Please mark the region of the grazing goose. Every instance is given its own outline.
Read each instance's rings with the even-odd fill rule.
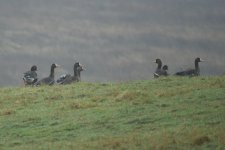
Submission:
[[[35,65],[31,67],[30,71],[25,72],[24,75],[23,79],[25,86],[28,85],[34,85],[37,81],[38,80],[36,70],[37,72],[37,66]]]
[[[198,58],[195,59],[195,69],[189,69],[175,73],[175,75],[182,76],[199,76],[200,74],[199,62],[203,62],[205,60],[202,60],[202,59],[198,57]]]
[[[154,62],[158,64],[158,65],[154,73],[154,78],[157,78],[161,76],[167,76],[168,74],[167,73],[168,67],[169,66],[165,65],[162,70],[162,61],[160,59],[156,59]]]
[[[73,82],[79,82],[81,80],[80,73],[81,75],[81,71],[85,70],[84,69],[82,65],[78,62],[77,61],[74,65],[74,76],[72,76],[69,74],[65,74],[61,76],[60,77],[57,81],[58,84],[69,84]]]
[[[55,83],[54,76],[54,69],[60,66],[56,64],[52,64],[51,66],[50,75],[47,77],[40,80],[35,84],[38,85],[43,85],[41,84],[49,85],[53,85]]]

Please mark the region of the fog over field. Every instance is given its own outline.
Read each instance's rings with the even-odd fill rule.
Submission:
[[[50,65],[54,62],[62,66],[56,70],[56,78],[65,73],[73,73],[73,65],[76,60],[86,66],[86,71],[82,72],[82,81],[99,82],[124,81],[130,80],[152,79],[156,64],[152,62],[157,58],[161,58],[164,64],[169,64],[169,73],[173,74],[176,71],[194,66],[193,62],[196,57],[200,57],[208,61],[200,63],[201,75],[220,75],[225,73],[225,0],[187,0],[183,1],[179,0],[0,0],[0,86],[23,86],[22,80],[23,72],[28,71],[33,64],[38,65],[38,77],[41,78],[49,75],[50,69]]]

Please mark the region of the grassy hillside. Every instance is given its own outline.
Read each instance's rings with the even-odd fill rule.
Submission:
[[[0,88],[0,150],[28,150],[32,149],[39,150],[47,149],[58,150],[87,149],[105,150],[106,149],[140,149],[145,150],[154,149],[188,149],[216,149],[220,150],[225,149],[225,77],[176,78],[170,77],[157,80],[135,81],[123,83],[80,83],[66,86],[38,87],[33,88],[29,87],[5,88]]]
[[[21,78],[24,72],[30,69],[32,65],[38,65],[38,78],[49,76],[50,66],[53,63],[57,63],[63,67],[57,70],[56,77],[66,73],[73,73],[73,65],[75,61],[80,61],[87,69],[82,75],[82,79],[89,82],[97,81],[101,82],[108,81],[134,80],[138,79],[145,80],[149,78],[149,74],[154,73],[156,66],[153,62],[156,58],[161,58],[163,62],[169,66],[169,72],[173,73],[186,68],[194,67],[194,61],[195,57],[200,57],[208,61],[200,64],[202,75],[220,75],[225,73],[225,41],[225,4],[224,0],[0,0],[0,87],[7,86],[17,86],[21,84]]]

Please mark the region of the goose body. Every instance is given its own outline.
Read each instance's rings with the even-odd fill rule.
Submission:
[[[73,76],[69,74],[65,74],[61,76],[60,77],[57,81],[58,84],[69,84],[73,82],[79,82],[81,79],[80,74],[81,76],[81,71],[85,70],[84,69],[82,65],[78,62],[77,61],[74,65],[74,74]]]
[[[175,75],[180,76],[199,76],[200,74],[199,62],[201,62],[205,61],[200,58],[198,57],[196,58],[194,64],[195,62],[195,68],[193,69],[186,69],[186,70],[175,73]]]
[[[168,66],[166,65],[165,64],[162,69],[162,62],[160,59],[156,59],[155,62],[155,63],[159,64],[158,65],[154,73],[154,78],[157,78],[161,76],[167,76],[168,75],[167,70],[168,70]]]
[[[37,81],[38,80],[36,70],[37,72],[37,65],[36,67],[35,65],[31,67],[31,70],[24,73],[23,80],[25,85],[34,85]]]
[[[42,84],[47,85],[53,85],[55,83],[54,76],[54,69],[60,66],[56,64],[52,64],[51,67],[50,75],[49,76],[42,79],[37,82],[36,85],[44,85]]]
[[[168,76],[169,75],[167,71],[168,71],[168,65],[164,65],[162,69],[163,71],[163,73],[162,73],[164,76]]]
[[[69,74],[64,74],[60,76],[58,80],[57,78],[57,82],[56,80],[57,83],[62,84],[66,79],[71,77],[71,75]]]

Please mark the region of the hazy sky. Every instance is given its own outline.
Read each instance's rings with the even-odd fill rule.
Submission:
[[[56,78],[64,73],[72,73],[73,65],[75,61],[79,61],[88,69],[82,73],[82,80],[94,82],[97,81],[104,82],[146,79],[152,79],[156,65],[152,61],[157,58],[161,58],[164,64],[169,64],[169,71],[171,74],[182,69],[194,66],[193,62],[196,57],[200,57],[208,61],[200,64],[202,75],[222,75],[225,71],[225,1],[223,0],[156,0],[41,0],[0,0],[0,86],[22,86],[22,80],[23,72],[28,71],[33,64],[38,65],[38,77],[41,78],[49,75],[51,63],[57,63],[63,67],[56,70]]]

